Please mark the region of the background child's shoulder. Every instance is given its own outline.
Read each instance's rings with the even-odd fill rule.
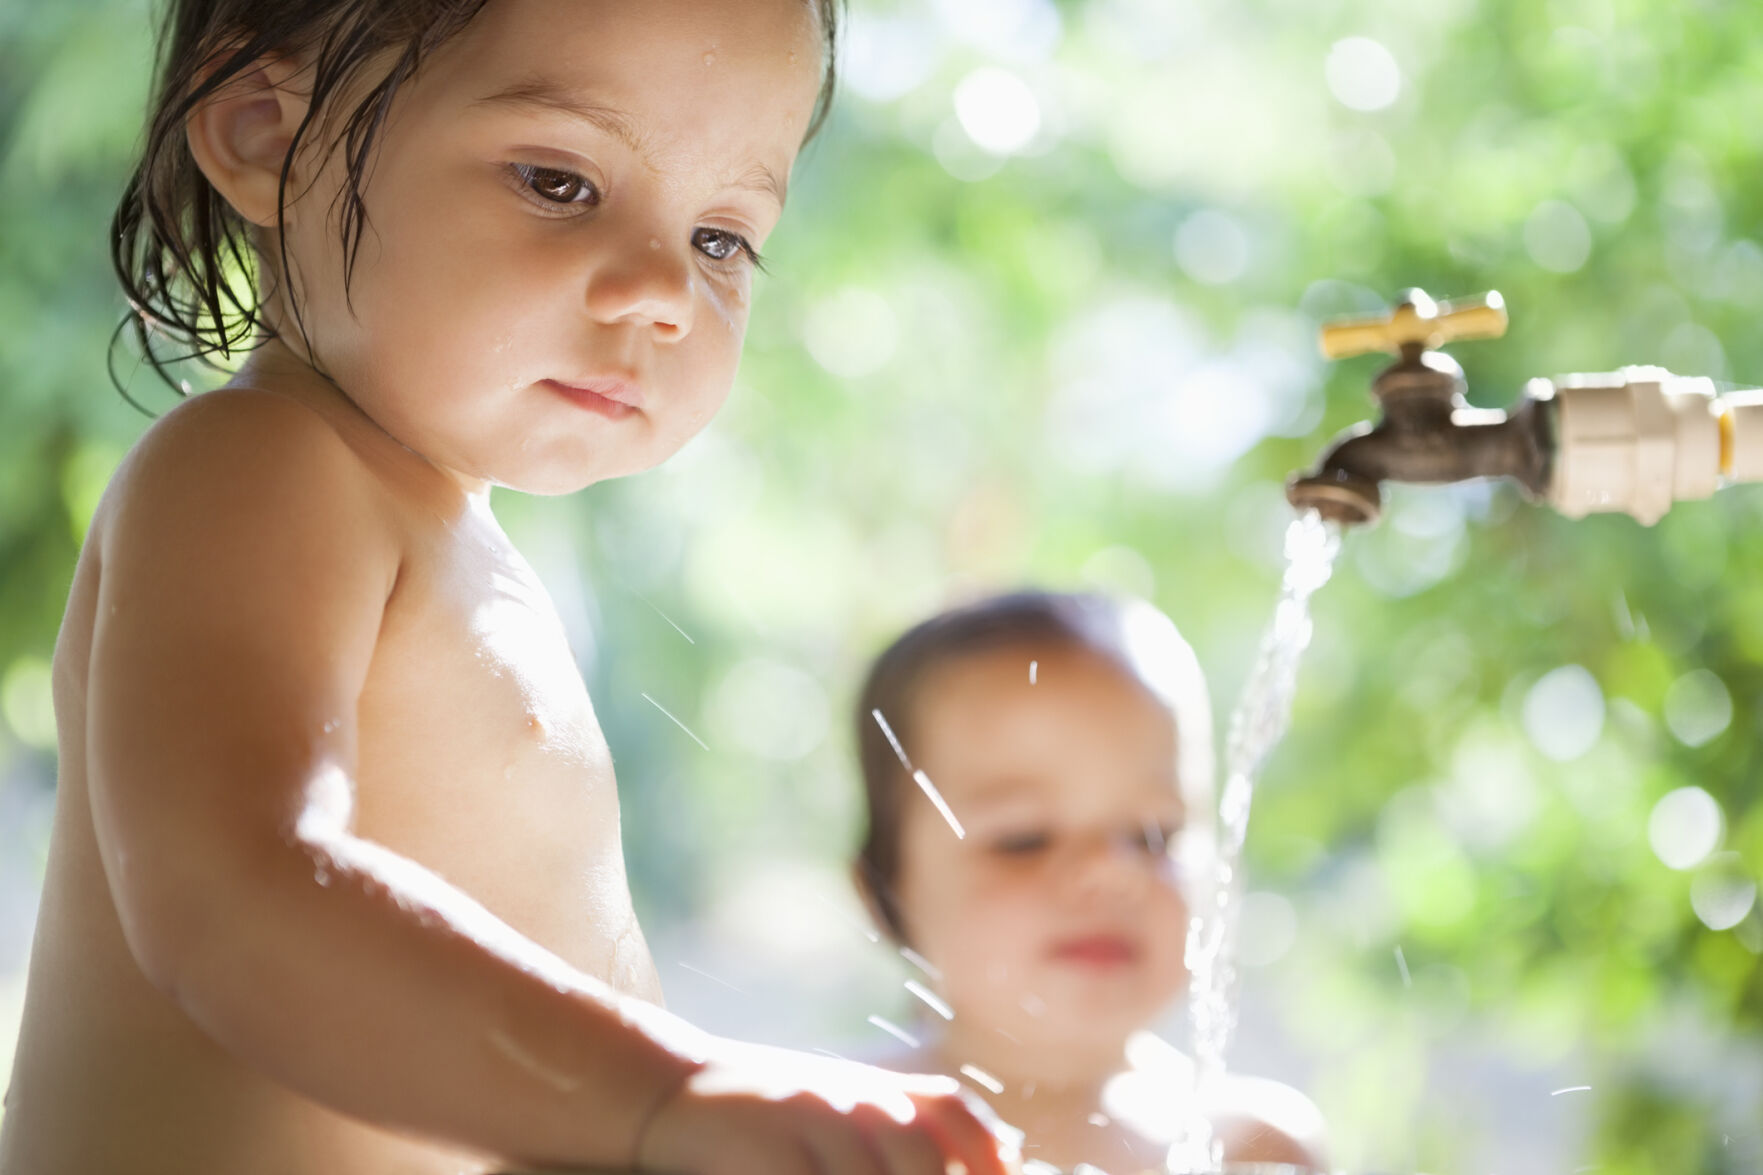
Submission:
[[[1232,1074],[1226,1081],[1210,1114],[1215,1133],[1224,1140],[1226,1156],[1240,1162],[1292,1163],[1321,1170],[1328,1168],[1326,1128],[1320,1111],[1307,1095],[1284,1083],[1270,1079]]]
[[[1217,1136],[1223,1139],[1228,1159],[1239,1162],[1290,1163],[1326,1170],[1327,1144],[1325,1120],[1311,1099],[1295,1088],[1277,1080],[1230,1073],[1214,1096],[1207,1115]],[[1116,1115],[1149,1137],[1172,1141],[1179,1124],[1170,1123],[1169,1106],[1189,1104],[1194,1079],[1192,1059],[1151,1033],[1139,1033],[1129,1043],[1130,1068],[1111,1083],[1108,1100]]]

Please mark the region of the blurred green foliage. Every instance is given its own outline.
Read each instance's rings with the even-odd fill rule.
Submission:
[[[506,522],[560,598],[620,765],[632,873],[651,928],[684,924],[757,860],[778,855],[837,867],[850,845],[856,798],[845,712],[865,656],[928,609],[987,586],[1092,583],[1149,594],[1191,635],[1224,706],[1246,673],[1278,583],[1284,478],[1368,408],[1372,358],[1323,368],[1312,335],[1323,317],[1375,308],[1409,284],[1443,295],[1500,288],[1514,315],[1508,338],[1459,348],[1477,403],[1505,404],[1529,377],[1649,361],[1738,383],[1763,380],[1763,188],[1763,8],[1733,0],[1227,0],[963,4],[853,0],[851,85],[796,173],[735,397],[711,431],[664,468],[563,501],[500,500]],[[1763,912],[1739,900],[1763,873],[1763,489],[1681,506],[1652,530],[1615,516],[1570,522],[1493,487],[1396,493],[1381,527],[1349,537],[1337,578],[1321,595],[1291,736],[1269,766],[1248,847],[1254,883],[1296,907],[1296,941],[1252,977],[1272,992],[1350,1167],[1523,1170],[1500,1157],[1512,1120],[1477,1121],[1451,1072],[1467,1041],[1524,1070],[1586,1073],[1595,1126],[1578,1162],[1629,1175],[1726,1175],[1763,1165]],[[52,774],[45,671],[84,522],[114,462],[145,423],[109,386],[104,359],[121,307],[107,268],[104,229],[138,131],[151,47],[142,0],[0,4],[0,759]],[[1672,869],[1662,798],[1695,787],[1719,805],[1716,851]],[[1026,83],[1040,130],[1006,156],[973,141],[1020,128],[1021,96],[982,69]],[[0,848],[36,868],[40,845],[9,833]],[[654,709],[645,692],[704,737],[704,752]]]

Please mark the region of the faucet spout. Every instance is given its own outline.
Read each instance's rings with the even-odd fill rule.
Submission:
[[[1355,426],[1338,435],[1312,472],[1292,478],[1287,487],[1288,500],[1298,509],[1316,508],[1324,517],[1345,525],[1374,523],[1381,510],[1381,485],[1386,482],[1441,484],[1488,477],[1512,477],[1532,496],[1541,496],[1548,487],[1552,449],[1552,416],[1545,406],[1527,397],[1512,412],[1471,408],[1465,400],[1462,369],[1448,355],[1428,348],[1445,338],[1492,334],[1504,328],[1504,309],[1496,294],[1468,308],[1436,305],[1420,291],[1411,291],[1391,319],[1330,328],[1336,335],[1325,334],[1325,348],[1338,355],[1374,348],[1397,350],[1398,360],[1379,374],[1372,389],[1383,408],[1380,420]]]

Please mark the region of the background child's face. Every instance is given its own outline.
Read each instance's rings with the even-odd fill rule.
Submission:
[[[345,308],[333,198],[341,170],[333,159],[309,194],[291,180],[288,234],[307,327],[321,366],[378,422],[407,446],[460,475],[538,492],[568,492],[602,478],[644,469],[672,454],[711,418],[732,385],[748,314],[754,267],[736,239],[760,246],[780,216],[782,191],[815,102],[822,65],[819,31],[807,0],[493,0],[471,26],[440,50],[398,97],[365,192],[370,222]],[[624,380],[623,404],[572,396],[557,386]]]
[[[967,832],[962,841],[914,788],[903,816],[898,894],[911,944],[942,970],[944,994],[966,1025],[999,1028],[1026,1045],[1060,1049],[1112,1048],[1153,1019],[1182,987],[1186,911],[1171,858],[1161,850],[1184,822],[1175,769],[1177,733],[1172,713],[1120,668],[1086,649],[1024,647],[974,655],[935,670],[914,705],[912,756],[935,784]]]

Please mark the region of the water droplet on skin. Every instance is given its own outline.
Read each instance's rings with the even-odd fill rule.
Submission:
[[[703,57],[703,63],[707,66],[713,65],[715,61],[715,54],[712,52],[706,52]]]
[[[649,248],[652,250],[659,250],[661,247],[661,241],[657,238],[651,238],[649,242]]]
[[[315,872],[315,879],[318,885],[325,888],[329,885],[331,878],[329,871],[324,866],[319,866]]]
[[[787,58],[788,64],[795,65],[798,59],[798,54],[794,51],[790,51]]]
[[[340,725],[339,720],[333,719],[325,721],[322,728],[324,733],[329,733],[334,732]]]

